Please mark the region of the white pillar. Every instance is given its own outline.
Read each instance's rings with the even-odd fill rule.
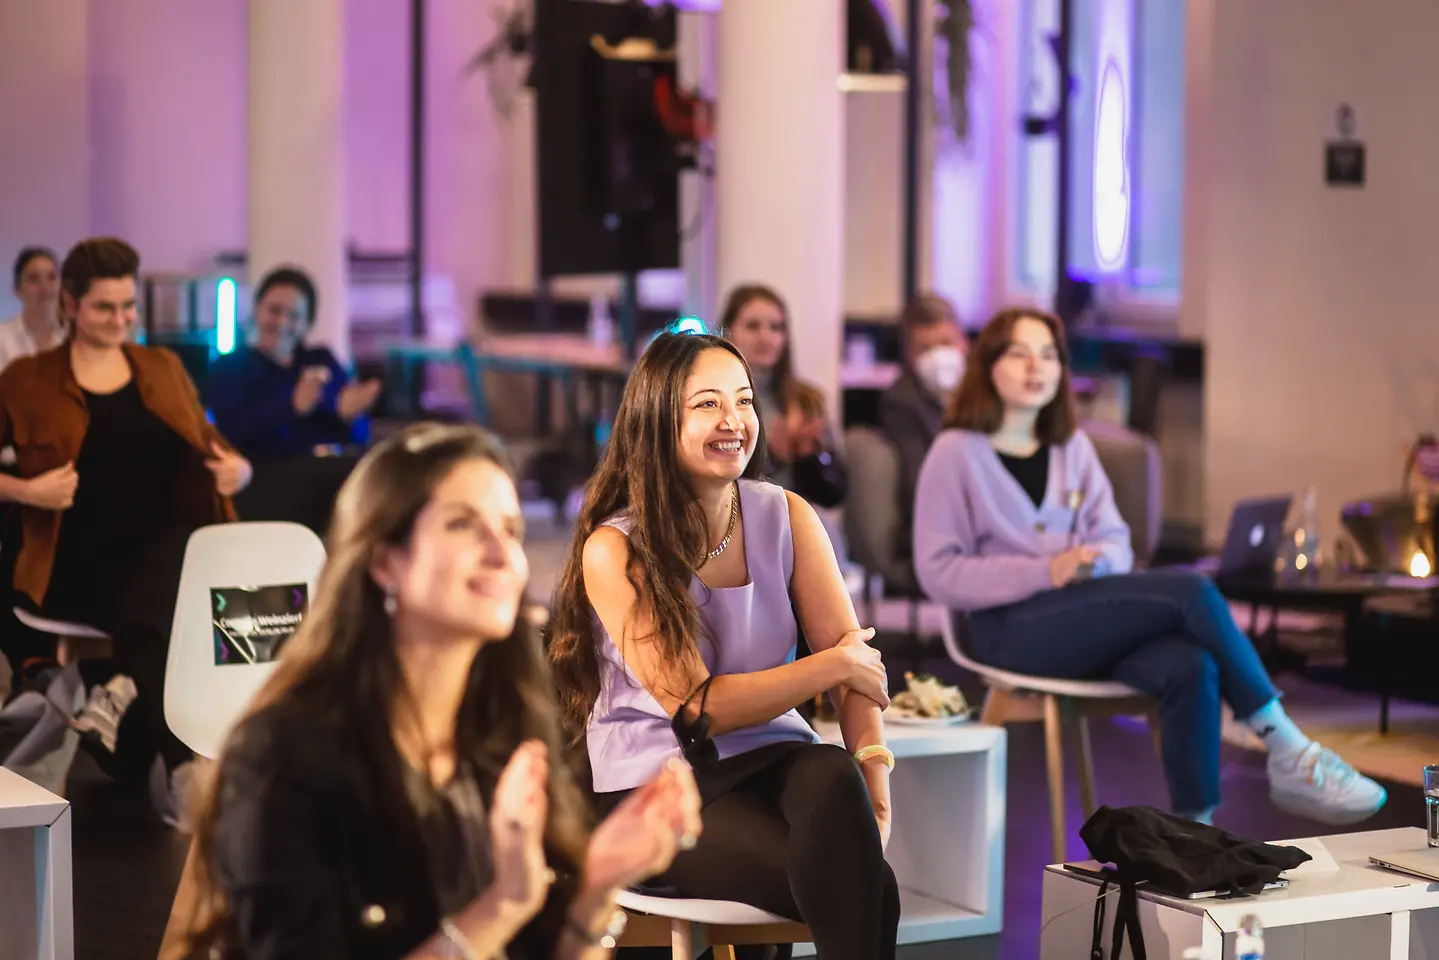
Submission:
[[[344,364],[351,356],[347,294],[343,116],[344,0],[249,0],[249,276],[252,284],[277,265],[291,262],[315,278],[320,307],[310,342],[329,347]]]
[[[796,373],[825,392],[833,418],[839,415],[839,372],[843,337],[844,115],[839,79],[844,65],[845,9],[841,0],[724,0],[720,13],[716,148],[716,197],[719,297],[735,284],[758,281],[774,286],[789,303]]]
[[[722,294],[716,290],[716,237],[714,184],[706,180],[702,170],[690,170],[682,174],[680,181],[681,260],[685,279],[684,312],[699,316],[712,325],[718,322],[714,312],[716,302]],[[684,90],[698,90],[706,99],[715,97],[717,16],[714,10],[682,10],[677,14],[678,84]],[[712,150],[702,151],[701,164],[712,163]]]

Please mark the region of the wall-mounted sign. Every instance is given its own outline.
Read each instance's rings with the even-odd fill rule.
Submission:
[[[1327,186],[1360,187],[1364,185],[1366,172],[1366,145],[1357,138],[1357,118],[1353,107],[1348,104],[1341,104],[1336,111],[1336,130],[1339,138],[1325,143],[1325,181]]]

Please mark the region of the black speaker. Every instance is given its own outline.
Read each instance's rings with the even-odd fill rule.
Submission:
[[[677,268],[680,264],[679,193],[677,148],[662,126],[656,104],[655,85],[662,76],[675,77],[676,12],[671,5],[652,7],[640,2],[608,3],[588,0],[536,0],[533,80],[535,90],[541,275],[545,277],[597,273],[636,273],[644,270]]]

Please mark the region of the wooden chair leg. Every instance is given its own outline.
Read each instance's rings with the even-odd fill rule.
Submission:
[[[1097,807],[1095,779],[1093,767],[1089,718],[1081,714],[1077,719],[1079,746],[1078,767],[1081,804],[1086,820],[1093,815]]]
[[[692,927],[689,921],[674,919],[671,923],[671,938],[672,960],[694,960],[693,947],[693,934]]]
[[[734,945],[713,945],[712,950],[714,960],[736,960],[736,953]]]
[[[1147,716],[1149,728],[1156,755],[1162,763],[1163,757],[1162,729],[1159,714],[1156,712],[1151,711]]]
[[[1047,770],[1052,838],[1053,863],[1064,862],[1067,846],[1067,836],[1065,828],[1062,724],[1059,698],[1054,695],[1044,695],[1044,718]]]

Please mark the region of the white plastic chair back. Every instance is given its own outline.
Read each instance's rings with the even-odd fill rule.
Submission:
[[[274,587],[294,593],[302,589],[304,598],[311,599],[326,556],[321,539],[307,527],[291,522],[222,523],[194,531],[186,547],[172,630],[164,692],[164,711],[167,724],[179,739],[202,757],[215,758],[228,731],[274,668],[259,645],[240,644],[244,651],[238,657],[229,643],[222,661],[220,630],[245,632],[233,622],[252,614],[233,608],[246,602],[236,594],[237,589]]]

